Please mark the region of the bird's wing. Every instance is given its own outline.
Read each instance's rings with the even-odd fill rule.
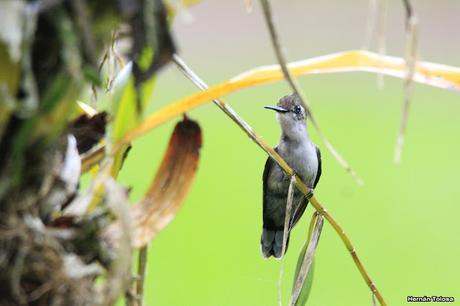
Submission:
[[[263,217],[264,223],[270,218],[266,218],[265,213],[266,215],[266,209],[268,193],[268,178],[271,171],[276,162],[269,156],[266,161],[264,168],[263,177]],[[276,147],[274,151],[277,151]]]
[[[298,207],[296,211],[295,210],[291,219],[291,224],[290,228],[292,229],[302,216],[306,208],[309,201],[308,199],[304,198],[303,198],[302,202]],[[318,162],[318,167],[316,176],[313,185],[313,189],[315,188],[319,181],[322,172],[322,168],[321,153],[319,148],[315,145]]]
[[[268,183],[268,178],[270,171],[273,166],[274,162],[271,157],[268,157],[265,163],[263,175],[263,188],[264,198],[267,189]]]
[[[322,167],[321,154],[320,149],[315,145],[317,157],[318,163],[318,167],[317,172],[314,183],[313,184],[313,189],[317,187],[316,186],[318,183],[321,176],[322,171]]]

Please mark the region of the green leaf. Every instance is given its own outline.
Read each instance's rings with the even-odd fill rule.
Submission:
[[[290,304],[292,306],[302,306],[306,305],[310,293],[313,280],[314,258],[322,229],[323,223],[323,216],[315,212],[312,217],[307,239],[303,248],[299,255],[296,270]]]
[[[1,40],[0,43],[0,139],[5,131],[11,112],[16,108],[16,102],[14,98],[16,95],[20,77],[20,65],[12,60],[8,52],[7,47]]]
[[[131,72],[132,70],[132,63],[129,63],[118,75],[114,82],[113,94],[111,98],[111,102],[113,106],[114,122],[112,128],[111,141],[115,143],[122,138],[126,133],[137,125],[141,119],[137,109],[137,94],[136,92],[134,78]],[[155,84],[156,78],[152,77],[141,85],[139,95],[140,93],[141,109],[144,109],[150,100],[153,90]],[[127,146],[126,146],[118,151],[115,157],[114,164],[112,171],[113,176],[117,175],[121,167],[123,159]]]
[[[134,83],[134,78],[131,76],[128,80],[123,92],[121,94],[118,101],[112,101],[112,103],[119,106],[114,111],[115,116],[114,121],[112,138],[115,143],[124,136],[126,132],[134,128],[138,124],[140,120],[136,104],[136,91]],[[152,78],[141,85],[140,100],[142,104],[141,109],[144,109],[147,104],[152,93],[155,82],[155,78]]]
[[[307,304],[307,301],[309,297],[313,281],[315,261],[313,257],[313,260],[309,272],[308,270],[307,276],[301,290],[301,292],[297,301],[294,306],[303,306]],[[295,285],[305,254],[308,247],[308,242],[306,242],[298,258],[295,275],[293,283],[293,288],[295,288]]]

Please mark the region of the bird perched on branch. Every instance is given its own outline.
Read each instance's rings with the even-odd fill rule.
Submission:
[[[321,154],[319,148],[311,142],[307,129],[306,121],[307,115],[301,104],[299,98],[295,93],[281,98],[276,106],[268,106],[264,108],[276,111],[282,132],[279,144],[274,148],[295,172],[307,185],[311,189],[315,188],[320,178],[321,172]],[[261,237],[261,252],[266,259],[272,256],[279,259],[285,254],[282,254],[284,224],[290,178],[270,156],[266,161],[263,176],[263,229]],[[289,241],[289,234],[291,230],[302,216],[312,194],[306,196],[295,187],[292,205],[292,213],[289,224],[286,248]]]

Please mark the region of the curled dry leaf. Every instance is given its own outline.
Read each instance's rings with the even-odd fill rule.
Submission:
[[[134,224],[134,232],[133,243],[135,247],[140,247],[144,246],[173,219],[181,205],[194,179],[199,159],[199,151],[202,142],[201,135],[201,129],[197,123],[186,118],[176,125],[160,167],[155,177],[148,190],[141,201],[136,205],[132,207],[131,214]]]

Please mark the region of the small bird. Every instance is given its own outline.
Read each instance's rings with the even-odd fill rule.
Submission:
[[[295,172],[307,185],[311,189],[315,188],[321,176],[321,154],[319,148],[311,142],[307,130],[305,109],[301,105],[299,97],[294,93],[281,98],[276,106],[268,106],[264,108],[276,111],[282,132],[279,144],[274,148]],[[261,237],[261,252],[266,259],[272,256],[279,258],[283,257],[282,251],[284,223],[290,178],[270,156],[265,163],[263,175],[263,229]],[[288,231],[288,237],[285,250],[287,250],[290,231],[302,216],[311,197],[307,197],[295,187],[292,205],[292,214]]]

